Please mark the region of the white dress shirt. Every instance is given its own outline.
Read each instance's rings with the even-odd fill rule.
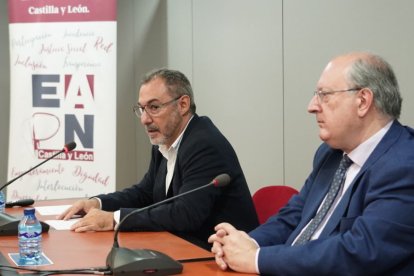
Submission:
[[[167,194],[173,175],[179,147],[184,133],[189,124],[193,117],[194,116],[192,116],[183,130],[174,142],[168,149],[163,145],[159,145],[159,150],[163,156],[167,159],[167,171],[165,187],[165,193]],[[114,212],[114,219],[116,224],[115,229],[120,221],[120,210],[118,210]]]

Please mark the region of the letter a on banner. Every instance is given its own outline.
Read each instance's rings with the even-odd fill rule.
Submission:
[[[7,200],[15,200],[23,198],[46,199],[74,198],[115,191],[116,147],[116,0],[9,0],[9,13],[11,92],[8,179],[14,178],[23,172],[59,152],[65,144],[74,141],[77,145],[75,150],[57,155],[54,159],[35,169],[11,185],[7,189]]]

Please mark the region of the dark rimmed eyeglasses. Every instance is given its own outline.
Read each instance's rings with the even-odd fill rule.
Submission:
[[[151,103],[143,106],[139,105],[137,105],[133,106],[133,111],[136,115],[139,119],[145,110],[149,116],[157,116],[162,109],[166,106],[172,103],[173,103],[182,97],[182,95],[164,103]]]

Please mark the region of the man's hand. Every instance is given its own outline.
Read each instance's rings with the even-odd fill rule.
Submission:
[[[87,215],[71,226],[71,230],[74,230],[75,232],[98,231],[110,231],[114,229],[114,212],[108,212],[93,208],[87,214]]]
[[[57,217],[57,219],[66,220],[70,219],[75,215],[84,215],[88,213],[91,209],[96,208],[100,208],[100,205],[98,200],[93,198],[91,199],[85,199],[76,201],[74,204],[61,214]]]
[[[209,237],[208,241],[213,244],[212,251],[216,256],[216,262],[221,269],[225,269],[229,267],[235,271],[249,273],[257,273],[256,270],[255,258],[257,249],[258,249],[257,245],[244,231],[240,231],[236,229],[231,225],[227,223],[222,223],[215,226],[216,233]]]
[[[223,230],[222,229],[218,230],[217,231],[217,232],[209,237],[208,242],[213,244],[211,251],[211,252],[215,254],[215,260],[220,269],[225,270],[228,268],[227,264],[224,260],[223,258],[224,254],[223,250],[222,245],[218,240],[222,240],[223,237],[228,234]]]

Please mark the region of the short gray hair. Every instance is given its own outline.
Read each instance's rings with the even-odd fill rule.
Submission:
[[[192,88],[190,83],[186,76],[182,73],[176,70],[171,70],[162,68],[160,69],[156,69],[146,74],[141,81],[140,86],[144,85],[154,79],[159,78],[163,79],[167,87],[168,91],[172,97],[179,97],[185,95],[189,96],[190,100],[190,110],[193,115],[196,111],[196,106],[194,100],[194,96]]]
[[[382,113],[389,116],[394,119],[398,119],[401,112],[402,101],[397,80],[393,70],[389,63],[381,57],[377,55],[368,53],[367,55],[357,59],[352,65],[348,73],[348,80],[352,82],[356,87],[363,88],[368,88],[373,92],[375,105]]]

